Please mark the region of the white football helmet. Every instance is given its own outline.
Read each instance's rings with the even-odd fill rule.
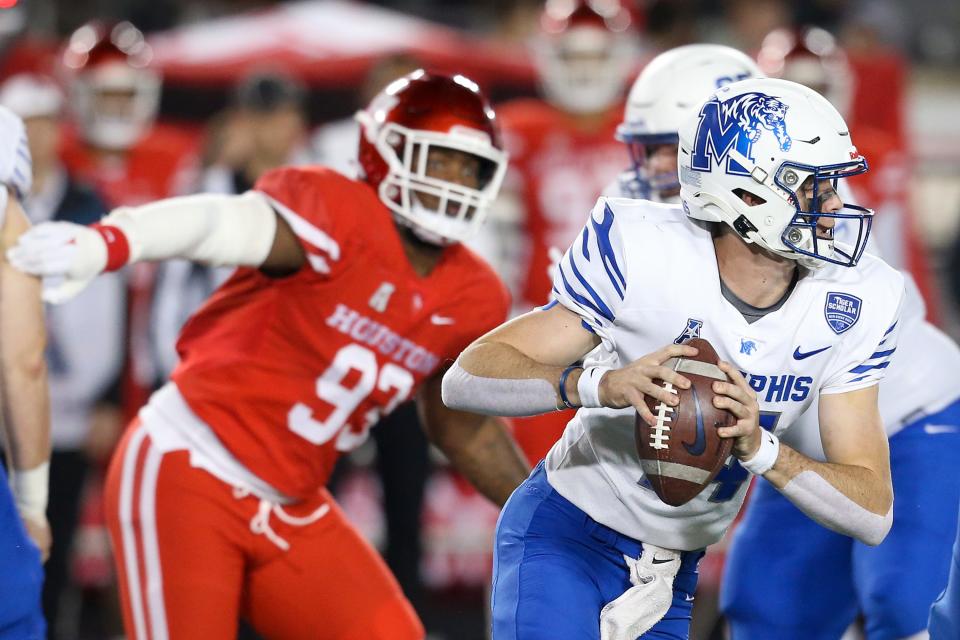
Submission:
[[[679,184],[676,170],[668,172],[654,172],[647,165],[648,149],[650,145],[677,144],[680,126],[702,102],[704,98],[720,87],[745,79],[764,76],[757,65],[746,54],[727,46],[712,44],[692,44],[671,49],[658,55],[645,67],[632,86],[625,109],[624,120],[617,130],[616,138],[626,144],[631,161],[631,167],[620,176],[621,192],[628,197],[647,199],[678,190]]]
[[[807,268],[816,269],[825,262],[853,267],[862,255],[870,232],[873,211],[847,202],[837,211],[821,211],[820,200],[832,196],[838,180],[867,172],[867,163],[854,146],[847,125],[834,107],[823,97],[807,87],[785,80],[761,78],[742,81],[720,88],[701,105],[680,128],[678,159],[682,202],[687,215],[700,220],[728,223],[745,242],[755,243],[776,254],[798,261]],[[845,220],[857,226],[855,246],[833,244],[831,224],[822,219]],[[740,196],[749,193],[759,202],[750,207]],[[813,183],[810,197],[798,196],[800,189]]]

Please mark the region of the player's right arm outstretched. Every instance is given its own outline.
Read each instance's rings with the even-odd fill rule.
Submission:
[[[302,245],[288,223],[281,218],[265,195],[257,191],[239,195],[203,194],[168,199],[137,207],[122,207],[115,210],[100,223],[89,227],[65,222],[43,223],[28,231],[7,254],[10,263],[23,272],[44,277],[43,299],[54,304],[66,301],[81,291],[99,273],[116,270],[132,262],[183,258],[216,266],[250,266],[281,275],[295,272],[305,263],[306,255]]]

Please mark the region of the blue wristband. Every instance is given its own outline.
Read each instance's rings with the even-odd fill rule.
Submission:
[[[570,373],[575,369],[583,369],[583,367],[575,364],[567,367],[561,374],[559,381],[559,395],[563,403],[567,408],[574,409],[580,408],[578,405],[573,405],[569,400],[565,388],[566,381]]]

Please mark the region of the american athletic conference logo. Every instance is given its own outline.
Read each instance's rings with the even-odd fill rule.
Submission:
[[[752,145],[760,139],[764,130],[770,131],[776,138],[781,151],[788,151],[792,146],[792,140],[787,130],[785,117],[789,107],[776,97],[757,92],[749,92],[726,100],[722,102],[715,96],[703,105],[699,115],[700,119],[695,137],[691,168],[696,171],[711,172],[711,160],[715,159],[719,163],[726,157],[726,174],[749,175],[749,171],[733,158],[727,156],[734,146],[737,152],[752,161]]]

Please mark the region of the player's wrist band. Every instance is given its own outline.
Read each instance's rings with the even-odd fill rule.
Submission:
[[[98,232],[101,237],[104,241],[107,251],[107,261],[104,271],[114,271],[118,270],[127,264],[130,258],[130,245],[127,236],[119,227],[111,225],[97,223],[90,226],[90,228]]]
[[[43,520],[46,516],[46,510],[48,499],[49,475],[49,462],[45,462],[32,469],[26,470],[14,469],[11,475],[11,486],[18,511],[23,517],[35,520]]]
[[[610,371],[610,367],[600,366],[590,366],[585,368],[578,381],[578,390],[581,406],[588,408],[597,408],[602,406],[599,399],[599,386],[604,374]]]
[[[755,475],[763,475],[773,467],[779,455],[780,443],[778,437],[774,434],[768,431],[763,431],[761,435],[761,443],[759,448],[751,459],[747,461],[741,460],[740,465],[749,472]]]
[[[564,406],[571,409],[579,408],[578,405],[575,405],[570,402],[566,391],[566,383],[570,373],[576,369],[584,369],[579,365],[570,365],[562,372],[559,379],[558,388],[560,398]]]

